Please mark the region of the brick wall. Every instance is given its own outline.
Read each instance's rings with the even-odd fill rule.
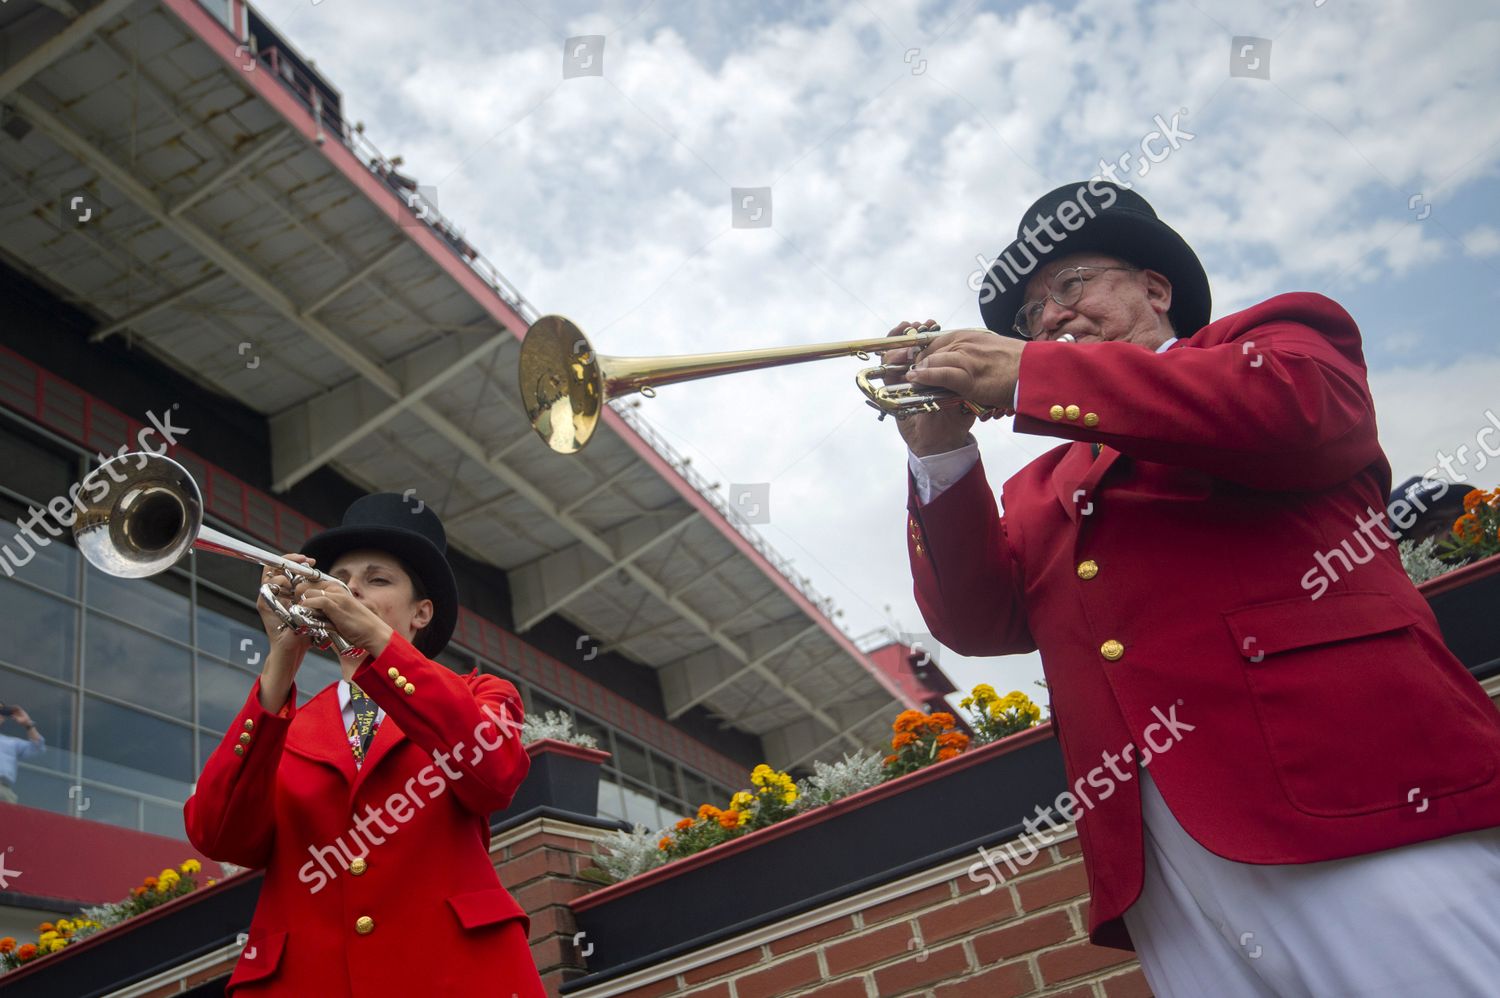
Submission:
[[[692,998],[890,998],[901,994],[937,998],[1002,998],[1027,994],[1066,998],[1147,998],[1151,993],[1131,952],[1094,946],[1086,940],[1086,884],[1076,836],[1070,831],[1004,884],[985,895],[966,872],[976,856],[965,857],[659,965],[570,993],[569,998],[688,996]]]

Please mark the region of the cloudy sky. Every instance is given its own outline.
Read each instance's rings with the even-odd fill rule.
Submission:
[[[257,7],[344,92],[346,115],[436,197],[441,211],[540,308],[576,319],[604,354],[667,354],[879,336],[901,319],[937,318],[947,329],[981,324],[968,276],[1007,242],[1023,209],[1042,193],[1138,150],[1158,114],[1192,136],[1133,183],[1200,253],[1211,279],[1216,318],[1283,291],[1316,290],[1341,301],[1362,327],[1384,444],[1399,482],[1475,436],[1490,409],[1499,413],[1500,207],[1500,11],[1477,0],[1351,0],[1026,3],[866,0],[851,3],[455,0],[418,6],[394,0],[257,0]],[[831,361],[668,388],[638,410],[714,482],[771,484],[767,538],[844,611],[840,623],[854,636],[885,624],[921,632],[904,549],[904,448],[891,422],[877,423],[851,384],[858,361]],[[976,430],[994,486],[1057,442],[994,422]],[[958,683],[1027,689],[1042,674],[1037,656],[969,660],[944,652],[941,664]],[[770,188],[769,227],[734,227],[730,188]],[[1478,473],[1478,485],[1500,484],[1499,463]],[[586,74],[563,78],[567,54]]]

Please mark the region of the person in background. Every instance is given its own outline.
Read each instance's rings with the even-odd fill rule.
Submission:
[[[27,712],[18,705],[0,705],[0,728],[8,720],[13,720],[25,729],[26,737],[20,738],[0,733],[0,802],[12,804],[19,803],[15,788],[19,760],[32,758],[44,752],[46,747],[45,740]]]

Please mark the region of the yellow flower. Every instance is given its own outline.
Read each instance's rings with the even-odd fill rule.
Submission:
[[[59,938],[58,933],[54,930],[50,930],[41,934],[38,940],[39,944],[48,944],[54,939]]]
[[[201,871],[201,864],[195,859],[190,858],[180,865],[181,874],[188,875],[196,874]]]
[[[960,708],[967,709],[973,707],[975,700],[972,696],[964,698],[960,701]]]
[[[730,809],[743,811],[749,807],[755,800],[755,795],[745,791],[739,791],[734,794],[731,799],[730,804]]]

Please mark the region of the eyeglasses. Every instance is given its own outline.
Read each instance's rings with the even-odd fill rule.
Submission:
[[[1059,271],[1046,282],[1047,294],[1043,299],[1025,304],[1016,314],[1012,327],[1024,338],[1033,339],[1037,334],[1047,297],[1062,307],[1069,308],[1078,303],[1083,294],[1085,281],[1092,279],[1094,273],[1113,270],[1138,272],[1140,268],[1117,266],[1080,266]]]

